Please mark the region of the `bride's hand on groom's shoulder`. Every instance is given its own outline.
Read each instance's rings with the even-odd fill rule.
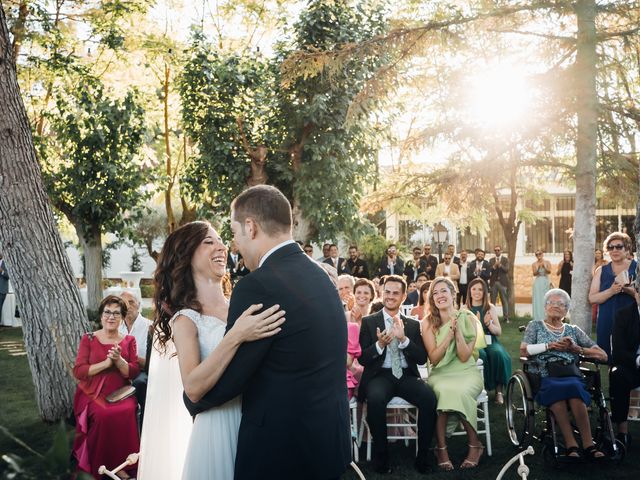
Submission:
[[[246,342],[253,341],[273,336],[282,330],[280,327],[285,321],[285,311],[281,309],[277,304],[270,307],[259,313],[258,312],[263,308],[263,304],[255,304],[247,308],[234,324],[231,331],[236,333],[241,341]]]

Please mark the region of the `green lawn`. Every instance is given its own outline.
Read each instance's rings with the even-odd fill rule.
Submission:
[[[50,445],[57,427],[44,424],[38,417],[26,356],[12,356],[3,348],[4,342],[21,341],[21,330],[13,328],[0,328],[0,424],[37,451],[44,453]],[[609,479],[640,479],[640,463],[635,459],[640,451],[640,422],[632,422],[631,431],[637,441],[620,466],[606,465],[598,466],[588,465],[574,466],[570,469],[560,470],[545,467],[540,452],[541,444],[534,443],[536,454],[526,459],[531,471],[530,479],[574,479],[578,478]],[[504,415],[504,408],[496,405],[490,394],[490,412],[493,453],[492,457],[485,456],[480,466],[471,471],[438,472],[427,476],[433,479],[494,479],[503,465],[516,451],[507,440]],[[406,448],[403,443],[391,444],[391,462],[394,474],[390,476],[376,475],[370,468],[370,464],[362,460],[359,465],[367,479],[385,478],[410,479],[422,478],[413,469],[414,444]],[[514,369],[519,368],[518,349],[522,334],[516,328],[527,320],[520,320],[504,326],[502,341],[512,356]],[[17,443],[0,432],[0,454],[14,453],[27,458],[35,458]],[[456,466],[462,461],[466,452],[466,437],[456,436],[449,440],[450,455]],[[513,466],[507,479],[518,479]],[[348,473],[344,479],[357,479],[355,474]],[[3,478],[3,467],[0,466],[0,478]],[[365,458],[364,446],[360,457]]]

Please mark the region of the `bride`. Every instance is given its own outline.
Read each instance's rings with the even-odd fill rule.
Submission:
[[[284,312],[276,305],[257,315],[262,305],[251,305],[225,335],[228,304],[222,289],[222,279],[225,273],[227,250],[217,233],[208,222],[197,221],[182,226],[169,235],[160,254],[154,276],[155,292],[154,299],[157,340],[153,345],[161,351],[152,353],[150,366],[145,418],[142,433],[140,463],[138,479],[232,479],[241,411],[241,401],[238,397],[217,408],[211,409],[196,416],[194,421],[185,455],[185,441],[191,421],[182,402],[182,389],[194,403],[214,386],[225,370],[241,343],[275,335],[284,321]],[[174,347],[178,357],[171,355]],[[182,382],[177,379],[178,368]]]

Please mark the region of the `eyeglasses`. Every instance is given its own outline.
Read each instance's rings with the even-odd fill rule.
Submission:
[[[622,250],[625,248],[624,244],[614,244],[616,245],[611,244],[607,246],[607,250],[609,251],[616,250]]]
[[[562,301],[551,301],[549,300],[545,302],[545,305],[550,306],[565,308],[567,307],[566,303]]]
[[[102,316],[107,317],[107,318],[113,316],[111,317],[117,318],[121,317],[121,312],[117,311],[118,312],[114,311],[104,310],[102,314]]]

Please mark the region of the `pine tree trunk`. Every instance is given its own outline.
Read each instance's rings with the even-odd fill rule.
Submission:
[[[27,356],[32,375],[40,416],[51,423],[65,417],[70,413],[75,386],[71,372],[81,334],[87,330],[88,324],[71,266],[58,231],[42,181],[26,112],[20,95],[4,11],[0,5],[0,192],[0,246],[8,266],[19,304]]]
[[[73,222],[84,253],[85,267],[85,278],[87,286],[87,300],[88,298],[87,308],[96,312],[103,295],[102,280],[102,249],[100,228],[94,227],[85,230],[78,222]]]
[[[571,318],[573,323],[579,326],[587,333],[591,333],[591,307],[587,297],[592,276],[593,254],[595,246],[596,177],[597,126],[598,104],[596,88],[596,4],[595,0],[579,0],[574,4],[577,16],[578,34],[576,65],[574,69],[576,90],[575,94],[577,107],[578,129],[577,136],[576,199],[576,209],[574,233],[574,263],[572,285],[572,299]]]
[[[302,211],[295,202],[292,209],[293,223],[293,239],[301,241],[306,244],[311,237],[313,233],[312,230],[311,222],[304,216]]]

